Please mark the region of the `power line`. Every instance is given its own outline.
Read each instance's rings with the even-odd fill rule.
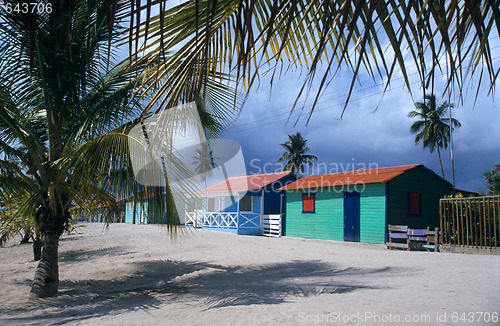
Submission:
[[[236,130],[235,131],[231,130],[231,133],[238,133],[246,131],[252,129],[259,128],[262,126],[273,124],[278,122],[282,122],[287,121],[294,118],[298,118],[303,114],[299,112],[297,115],[293,115],[289,117],[285,118],[271,121],[271,122],[259,124],[258,126],[253,126],[242,129]],[[359,101],[366,98],[382,94],[385,92],[383,91],[377,93],[373,93],[368,95],[356,98],[350,100],[350,102],[354,102]],[[329,109],[338,107],[340,108],[344,106],[344,104],[337,104],[330,106],[324,107],[320,109],[315,109],[315,112],[320,112]],[[416,81],[410,84],[415,84],[420,82],[421,81]],[[336,119],[339,120],[341,119]]]
[[[367,90],[371,88],[380,86],[380,84],[377,84],[383,77],[378,77],[375,81],[376,84],[368,87],[363,88],[359,90],[353,91],[352,94],[355,94]],[[293,104],[273,109],[267,116],[271,117],[275,116],[276,112],[285,109],[293,108]],[[337,93],[350,88],[350,85],[345,87],[328,92],[322,94],[321,97],[332,94]],[[309,101],[313,101],[314,98],[308,98],[304,100],[297,102],[297,106],[304,105]],[[375,80],[372,78],[363,80],[360,84],[366,83]],[[242,120],[234,125],[236,127],[247,120]],[[292,80],[290,78],[283,80],[279,80],[274,83],[279,83],[283,81]],[[397,81],[405,78],[403,77],[399,77],[392,80],[393,81]],[[406,68],[416,67],[416,64],[412,64]],[[426,64],[430,64],[432,61],[432,59],[428,59]],[[493,50],[500,47],[500,45],[490,49]],[[258,121],[266,120],[268,118],[264,117]],[[409,76],[414,76],[418,73],[416,72]],[[473,66],[471,65],[463,68],[467,68]],[[498,59],[498,57],[491,59],[493,60]],[[347,97],[347,94],[342,95]],[[263,86],[266,88],[269,86]],[[321,101],[321,103],[326,101]],[[443,76],[444,74],[439,75]]]
[[[270,112],[268,116],[249,122],[255,126],[248,127],[241,124],[235,124],[233,128],[229,129],[231,133],[237,133],[245,131],[256,128],[262,126],[268,125],[279,122],[300,118],[303,112],[298,112],[298,114],[294,114],[290,115],[289,112],[285,112],[276,114],[277,111],[281,111],[285,109],[293,107],[293,105],[287,105],[274,110]],[[349,102],[355,102],[368,97],[384,94],[387,91],[382,91],[380,92],[374,93],[361,97],[351,99]],[[329,109],[337,107],[341,107],[345,104],[343,102],[342,104],[338,104],[317,109],[313,112],[320,112]],[[380,86],[382,84],[376,84],[352,92],[354,94],[365,91],[372,88]],[[282,119],[275,119],[268,123],[260,123],[259,122],[268,120],[277,116],[281,116],[285,114],[290,116]],[[345,94],[333,99],[332,98],[326,99],[322,101],[316,102],[318,104],[337,99],[346,96]],[[338,92],[349,87],[345,87],[334,91],[323,94],[322,96]],[[305,103],[311,99],[308,99],[296,104],[304,104],[305,109]],[[392,80],[395,81],[403,79],[405,77],[400,77]],[[416,81],[409,84],[411,85],[421,82],[420,81]],[[389,91],[395,87],[390,87],[386,90]],[[500,58],[500,56],[491,59],[494,60]],[[444,73],[437,76],[443,76],[446,74]],[[373,79],[369,79],[365,81],[370,81]],[[492,49],[500,47],[498,46]],[[418,73],[414,73],[413,76]],[[244,120],[240,122],[246,122]],[[240,127],[246,127],[242,129]],[[258,125],[254,124],[259,123]],[[469,67],[473,65],[469,65]]]

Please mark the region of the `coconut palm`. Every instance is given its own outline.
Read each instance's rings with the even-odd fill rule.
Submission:
[[[129,35],[130,45],[149,60],[162,56],[165,51],[173,51],[173,55],[159,66],[149,67],[151,80],[158,74],[168,73],[168,80],[161,84],[150,105],[157,105],[161,96],[179,93],[187,75],[192,75],[188,65],[197,61],[195,88],[202,90],[206,81],[214,77],[207,72],[212,69],[222,71],[229,69],[235,75],[239,86],[248,89],[265,74],[271,77],[271,83],[290,67],[299,67],[306,70],[303,86],[296,98],[307,96],[313,81],[317,77],[319,82],[310,114],[312,114],[320,94],[340,69],[348,69],[352,74],[347,105],[355,82],[362,73],[385,80],[388,85],[394,75],[402,74],[405,85],[411,93],[414,88],[407,66],[414,65],[424,93],[434,90],[434,77],[440,78],[444,69],[442,62],[447,59],[449,73],[446,77],[449,89],[457,89],[461,95],[465,79],[475,74],[487,76],[490,87],[494,87],[500,68],[494,63],[490,41],[500,37],[498,1],[444,1],[436,5],[436,1],[351,1],[345,0],[323,1],[266,1],[199,0],[188,1],[167,10],[165,0],[149,1],[140,8],[131,6],[132,25]],[[139,11],[147,18],[140,27],[138,23]],[[158,15],[151,15],[154,4],[158,6]],[[173,105],[167,100],[159,104],[168,107]],[[131,49],[130,54],[133,58],[137,53]],[[138,41],[149,40],[145,45]],[[387,49],[392,53],[386,56]]]
[[[194,169],[197,174],[201,176],[201,180],[204,182],[213,175],[212,170],[217,167],[216,161],[220,159],[219,157],[214,157],[213,152],[209,147],[208,143],[203,143],[200,148],[196,148],[193,158],[193,162],[195,165]]]
[[[20,191],[16,194],[6,193],[0,191],[0,214],[0,246],[2,246],[11,238],[17,236],[21,236],[21,243],[28,243],[31,239],[33,242],[33,260],[36,261],[40,260],[41,256],[41,235],[37,227],[35,219],[34,212],[26,212],[22,210],[22,206],[31,194],[27,192]],[[2,181],[9,177],[2,176],[0,179]]]
[[[4,156],[0,163],[3,174],[0,192],[23,199],[16,211],[17,216],[33,216],[36,227],[42,236],[42,253],[31,290],[31,297],[44,297],[57,294],[58,286],[58,247],[60,235],[69,225],[71,220],[69,210],[73,205],[91,201],[112,203],[120,190],[108,183],[115,179],[116,169],[125,165],[126,148],[120,144],[120,133],[124,134],[126,127],[121,126],[139,108],[136,102],[129,99],[134,87],[126,71],[127,65],[118,65],[108,69],[111,62],[102,49],[112,36],[106,31],[106,17],[102,1],[79,2],[66,8],[66,15],[57,16],[47,13],[37,15],[14,11],[2,13],[3,24],[0,31],[3,42],[0,48],[0,95],[2,102],[0,113],[0,139]],[[29,30],[35,24],[34,34]]]
[[[450,118],[445,117],[447,110],[454,107],[453,103],[444,102],[440,104],[436,104],[436,98],[434,94],[425,96],[424,102],[419,102],[415,103],[416,110],[411,111],[408,115],[411,118],[420,118],[412,124],[410,128],[411,133],[416,134],[415,139],[415,145],[422,143],[423,149],[428,148],[431,153],[436,149],[437,150],[442,176],[444,179],[444,174],[440,152],[440,148],[446,149],[450,140]],[[452,117],[451,122],[451,128],[461,127],[460,122]]]
[[[297,174],[300,170],[303,174],[305,165],[313,166],[313,161],[317,160],[317,156],[306,154],[311,150],[306,146],[307,140],[305,140],[299,131],[295,135],[288,135],[289,140],[280,145],[286,150],[282,157],[277,160],[276,163],[281,162],[287,162],[283,170],[286,171],[292,171],[292,173]]]
[[[42,239],[42,253],[29,296],[35,298],[56,295],[58,288],[58,252],[59,238],[64,230],[70,228],[72,207],[86,207],[89,203],[111,208],[116,204],[116,198],[147,198],[156,209],[155,217],[170,226],[176,221],[172,193],[167,181],[163,187],[150,187],[135,181],[132,169],[129,131],[143,119],[138,115],[144,112],[139,98],[133,96],[138,84],[148,86],[140,72],[148,65],[155,65],[159,62],[136,59],[132,68],[129,61],[115,64],[113,42],[123,31],[126,18],[122,13],[130,8],[129,2],[94,0],[69,2],[62,1],[50,1],[51,10],[27,13],[5,5],[0,6],[0,40],[0,179],[0,198],[18,198],[18,208],[8,211],[16,216],[32,217]],[[186,77],[184,85],[176,96],[176,103],[203,99],[204,90],[217,98],[229,95],[226,86],[212,82],[206,83],[205,89],[195,92],[191,87],[190,79]],[[221,105],[207,101],[209,107],[217,109]],[[172,173],[184,173],[179,167]],[[157,76],[158,83],[164,77]],[[115,7],[108,11],[110,4]],[[18,2],[7,2],[11,5]]]
[[[10,196],[4,197],[5,194],[0,194],[3,198],[0,199],[0,246],[3,246],[11,238],[15,236],[21,236],[21,243],[26,243],[30,240],[34,240],[35,232],[36,234],[34,219],[32,215],[28,216],[23,215],[18,212],[21,200],[14,196]]]

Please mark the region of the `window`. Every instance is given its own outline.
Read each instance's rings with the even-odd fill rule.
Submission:
[[[196,206],[196,201],[194,200],[188,200],[186,201],[187,211],[189,212],[193,212],[195,210]]]
[[[240,199],[240,211],[251,212],[252,210],[252,197],[250,196],[245,196]]]
[[[419,192],[408,192],[408,215],[419,216],[421,215],[421,193]]]
[[[315,194],[302,194],[302,212],[305,213],[315,213]]]
[[[209,212],[213,212],[217,211],[215,209],[215,198],[208,198],[208,204],[207,211]]]

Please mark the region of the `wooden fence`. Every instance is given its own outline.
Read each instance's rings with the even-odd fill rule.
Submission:
[[[442,233],[442,243],[452,245],[464,247],[489,248],[498,248],[500,244],[500,196],[485,196],[481,197],[455,198],[440,199],[440,222]]]

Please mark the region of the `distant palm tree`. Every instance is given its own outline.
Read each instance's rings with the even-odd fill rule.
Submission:
[[[213,175],[212,171],[217,165],[214,161],[221,159],[218,157],[214,157],[213,152],[209,147],[208,143],[203,143],[201,147],[196,149],[193,158],[195,166],[195,171],[201,178],[204,183],[206,180]]]
[[[442,176],[444,179],[444,174],[440,152],[440,148],[446,149],[450,140],[450,118],[445,118],[444,116],[448,108],[454,107],[453,103],[444,102],[438,105],[436,101],[436,96],[432,94],[425,96],[424,101],[415,103],[416,110],[411,111],[408,115],[409,118],[420,118],[412,124],[410,128],[410,132],[416,135],[415,140],[415,144],[422,142],[423,148],[429,148],[431,154],[436,148],[437,150]],[[459,127],[461,126],[460,122],[453,118],[451,120],[452,128]]]
[[[303,137],[299,131],[294,135],[288,135],[289,140],[282,144],[279,144],[286,150],[282,157],[277,160],[276,163],[280,162],[287,161],[287,163],[283,170],[286,171],[292,171],[295,175],[299,171],[303,173],[305,164],[312,166],[313,162],[311,161],[318,160],[316,156],[307,154],[310,150],[306,145],[307,140],[303,138]]]
[[[24,197],[5,194],[0,194],[0,247],[6,244],[7,241],[15,236],[21,236],[21,243],[27,243],[30,239],[34,239],[36,225],[35,221],[34,214],[29,215],[27,214],[19,214],[20,206],[25,199]]]

